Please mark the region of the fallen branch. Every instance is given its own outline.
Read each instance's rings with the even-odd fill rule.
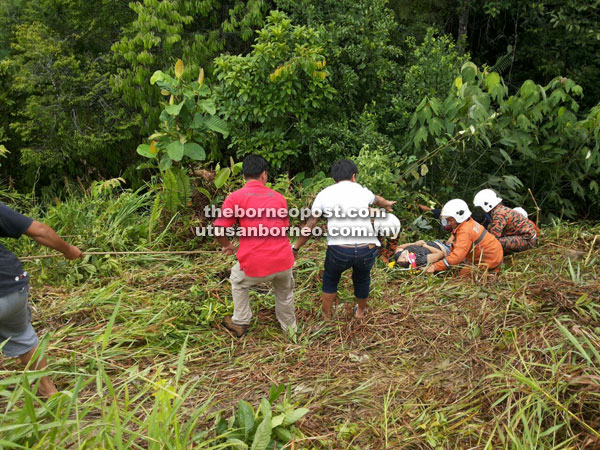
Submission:
[[[536,226],[539,230],[539,214],[541,210],[538,205],[536,200],[530,188],[528,188],[528,191],[536,207]]]
[[[218,253],[218,250],[193,250],[191,251],[121,251],[89,252],[83,252],[83,256],[88,255],[159,255],[163,254],[165,255],[169,254],[174,255],[188,255],[210,253]],[[20,260],[25,261],[58,257],[64,256],[59,253],[50,254],[31,256],[21,257]]]
[[[586,258],[584,264],[584,266],[587,266],[591,255],[595,244],[598,237],[598,235],[595,235]]]

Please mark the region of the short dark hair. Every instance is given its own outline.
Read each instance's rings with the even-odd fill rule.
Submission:
[[[331,176],[335,182],[346,180],[351,180],[352,176],[358,173],[358,169],[356,165],[353,161],[346,159],[340,159],[334,163],[331,169]]]
[[[482,211],[477,211],[477,210],[473,212],[471,216],[472,217],[474,221],[478,222],[480,224],[484,224],[487,218],[487,214]]]
[[[244,177],[249,178],[258,178],[261,173],[268,170],[268,164],[264,158],[260,156],[253,154],[249,154],[244,158],[242,166],[243,172]]]

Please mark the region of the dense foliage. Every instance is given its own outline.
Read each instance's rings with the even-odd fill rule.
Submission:
[[[579,121],[577,99],[582,97],[582,88],[570,79],[557,77],[544,87],[527,80],[514,95],[510,95],[502,79],[497,72],[482,71],[471,63],[466,63],[450,88],[450,92],[445,98],[425,97],[418,106],[410,124],[412,129],[407,147],[416,158],[411,171],[417,181],[429,184],[432,191],[468,197],[475,187],[490,186],[495,188],[514,203],[520,205],[530,202],[528,189],[537,193],[539,207],[572,218],[578,214],[587,215],[598,206],[600,159],[598,148],[598,136],[600,132],[600,117],[597,107]]]
[[[128,4],[115,0],[88,2],[77,0],[5,0],[0,6],[0,160],[4,181],[22,190],[34,189],[49,198],[65,194],[65,180],[92,180],[122,176],[135,188],[154,173],[136,169],[154,141],[159,152],[167,138],[144,140],[153,133],[172,133],[172,154],[195,142],[203,149],[180,167],[161,166],[161,179],[182,180],[198,165],[211,169],[252,152],[265,155],[276,173],[312,175],[325,170],[339,157],[356,157],[371,173],[362,176],[375,184],[385,183],[398,199],[411,199],[410,191],[417,188],[441,202],[455,195],[467,198],[482,185],[499,189],[508,200],[531,208],[535,197],[546,216],[597,217],[598,163],[598,104],[600,64],[599,4],[597,0],[521,2],[514,0],[411,1],[385,0],[255,0],[241,1],[143,0]],[[178,59],[186,66],[180,82],[191,87],[203,67],[209,91],[198,105],[226,134],[205,133],[201,139],[191,111],[182,113],[180,131],[166,130],[164,96],[150,80],[156,71],[179,81],[173,69]],[[473,77],[464,74],[464,62],[471,60],[476,64]],[[194,194],[192,185],[179,203]]]

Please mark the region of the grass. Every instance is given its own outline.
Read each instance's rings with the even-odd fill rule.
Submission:
[[[154,449],[228,448],[216,431],[217,417],[230,415],[241,398],[256,407],[274,385],[287,384],[291,400],[311,411],[298,424],[296,439],[287,448],[305,449],[496,448],[594,448],[600,445],[600,316],[599,249],[590,246],[600,226],[560,224],[545,230],[538,248],[506,259],[503,273],[497,283],[482,286],[447,276],[412,275],[390,270],[379,260],[373,273],[373,292],[369,317],[363,321],[351,320],[352,292],[349,276],[342,281],[335,321],[327,324],[320,321],[318,300],[325,243],[313,241],[301,255],[295,269],[299,334],[290,338],[281,333],[274,315],[272,294],[265,284],[252,293],[254,320],[249,336],[239,341],[218,325],[222,316],[231,312],[230,287],[227,278],[233,259],[217,252],[196,257],[170,256],[109,257],[71,264],[45,260],[27,264],[33,279],[34,324],[50,360],[49,372],[64,394],[45,402],[35,396],[35,381],[42,373],[20,371],[12,360],[1,360],[0,405],[0,445],[4,448],[146,448]],[[130,211],[125,228],[144,218],[147,231],[151,200]],[[174,241],[167,235],[151,244],[170,248]],[[147,238],[129,239],[139,248],[149,246]],[[118,241],[108,221],[104,223],[113,245]],[[76,265],[93,264],[97,270],[91,274]],[[39,254],[39,248],[27,247],[29,254]],[[83,276],[66,278],[73,271]],[[206,249],[217,249],[208,241]]]

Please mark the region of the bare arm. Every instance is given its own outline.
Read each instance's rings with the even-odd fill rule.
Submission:
[[[412,243],[407,243],[399,245],[395,248],[402,250],[403,250],[407,247],[412,245],[419,246],[423,246],[424,243],[425,245],[425,241],[420,240]]]
[[[225,227],[214,227],[219,231],[215,231],[215,239],[222,247],[223,252],[229,255],[233,255],[237,252],[237,248],[233,245],[225,235],[224,230],[225,232]]]
[[[437,247],[431,246],[425,243],[423,243],[422,246],[427,249],[430,250],[431,254],[443,253],[441,254],[444,255],[447,253],[445,251]]]
[[[60,252],[68,259],[76,259],[82,256],[81,250],[74,246],[69,244],[59,237],[57,233],[49,226],[37,221],[33,221],[33,222],[26,231],[25,234],[33,239],[40,244],[56,250]]]
[[[293,246],[294,253],[297,251],[310,239],[311,235],[310,231],[318,224],[319,218],[315,216],[311,216],[308,220],[306,224],[302,229],[303,231],[305,230]]]
[[[427,260],[428,264],[431,264],[436,262],[442,259],[446,256],[446,252],[445,251],[433,246],[430,246],[424,243],[423,247],[428,249],[431,253],[427,256]]]
[[[390,201],[380,196],[376,195],[374,200],[373,205],[377,206],[382,207],[388,211],[389,213],[390,211],[391,213],[393,205],[397,202],[395,201]]]

